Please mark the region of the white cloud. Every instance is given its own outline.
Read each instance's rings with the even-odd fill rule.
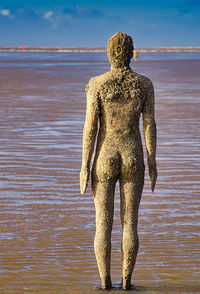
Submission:
[[[51,11],[47,11],[44,15],[43,17],[48,20],[51,20],[51,16],[52,17],[54,13]]]
[[[10,10],[8,9],[2,9],[4,10],[0,10],[0,13],[1,15],[11,17]]]

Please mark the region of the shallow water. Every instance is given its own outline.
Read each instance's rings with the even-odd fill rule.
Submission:
[[[84,121],[85,103],[84,89],[90,77],[104,72],[110,68],[104,55],[58,55],[0,54],[0,95],[1,103],[0,114],[1,120],[0,135],[0,209],[0,293],[98,293],[100,282],[93,250],[93,241],[95,229],[95,213],[90,186],[85,197],[79,195],[79,175],[81,160],[82,129]],[[146,168],[146,180],[140,208],[139,223],[140,249],[132,281],[139,293],[200,293],[200,246],[199,177],[200,133],[199,129],[200,89],[199,79],[200,71],[200,59],[164,60],[156,60],[140,61],[131,65],[134,70],[151,78],[154,83],[156,98],[156,117],[158,129],[158,148],[157,157],[159,174],[157,187],[154,193],[150,193],[150,184]],[[115,215],[112,239],[112,276],[114,287],[111,292],[121,293],[119,286],[121,275],[120,239],[121,233],[119,213],[119,193],[117,188],[115,199]]]

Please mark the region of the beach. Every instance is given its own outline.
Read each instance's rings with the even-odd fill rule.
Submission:
[[[104,52],[65,53],[53,53],[0,53],[0,94],[1,104],[0,111],[1,121],[0,152],[0,192],[1,198],[0,229],[0,293],[98,293],[100,281],[93,249],[93,242],[95,230],[95,213],[90,183],[85,197],[80,195],[79,184],[79,175],[81,164],[82,132],[84,121],[86,102],[84,89],[90,78],[109,70],[110,66]],[[200,254],[199,239],[200,235],[199,188],[200,179],[199,170],[200,141],[199,118],[200,101],[199,97],[200,53],[151,53],[144,55],[140,54],[139,61],[130,63],[133,70],[150,78],[154,83],[156,106],[156,119],[158,131],[157,153],[158,177],[155,193],[150,192],[150,184],[146,162],[145,184],[140,207],[138,228],[140,247],[132,281],[139,293],[200,293],[200,287]],[[119,287],[121,280],[121,232],[119,202],[119,188],[117,184],[115,199],[115,211],[112,238],[112,266],[111,270],[114,289],[110,292],[124,293]]]

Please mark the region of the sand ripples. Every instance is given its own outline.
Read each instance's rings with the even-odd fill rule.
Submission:
[[[81,141],[85,107],[84,88],[89,78],[108,69],[109,65],[105,61],[97,64],[88,60],[73,64],[41,59],[31,67],[32,62],[9,62],[8,68],[5,57],[0,67],[1,83],[1,98],[0,155],[1,159],[0,172],[1,209],[0,224],[1,228],[0,235],[0,293],[94,293],[99,285],[99,279],[93,249],[93,241],[95,225],[93,200],[90,191],[84,199],[79,192],[79,173],[81,161]],[[199,228],[200,224],[199,203],[199,152],[200,148],[199,133],[199,90],[198,73],[200,66],[200,60],[139,62],[135,66],[136,71],[147,75],[154,81],[156,96],[156,113],[158,129],[158,163],[159,175],[157,188],[153,195],[150,191],[150,186],[146,170],[146,182],[140,209],[139,229],[140,239],[140,250],[133,280],[140,292],[153,293],[197,292],[199,288]],[[119,193],[117,188],[115,206],[115,221],[113,231],[112,275],[116,288],[121,279],[119,201]],[[43,66],[48,62],[50,66]]]

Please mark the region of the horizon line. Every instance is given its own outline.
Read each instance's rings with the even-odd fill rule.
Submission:
[[[107,51],[105,47],[65,47],[61,46],[57,47],[42,46],[36,47],[32,46],[28,47],[27,45],[23,46],[0,46],[0,52],[46,52],[69,53],[84,52],[104,53]],[[200,52],[200,46],[172,46],[168,47],[163,46],[159,47],[136,47],[133,49],[139,53],[145,53],[164,52]]]

